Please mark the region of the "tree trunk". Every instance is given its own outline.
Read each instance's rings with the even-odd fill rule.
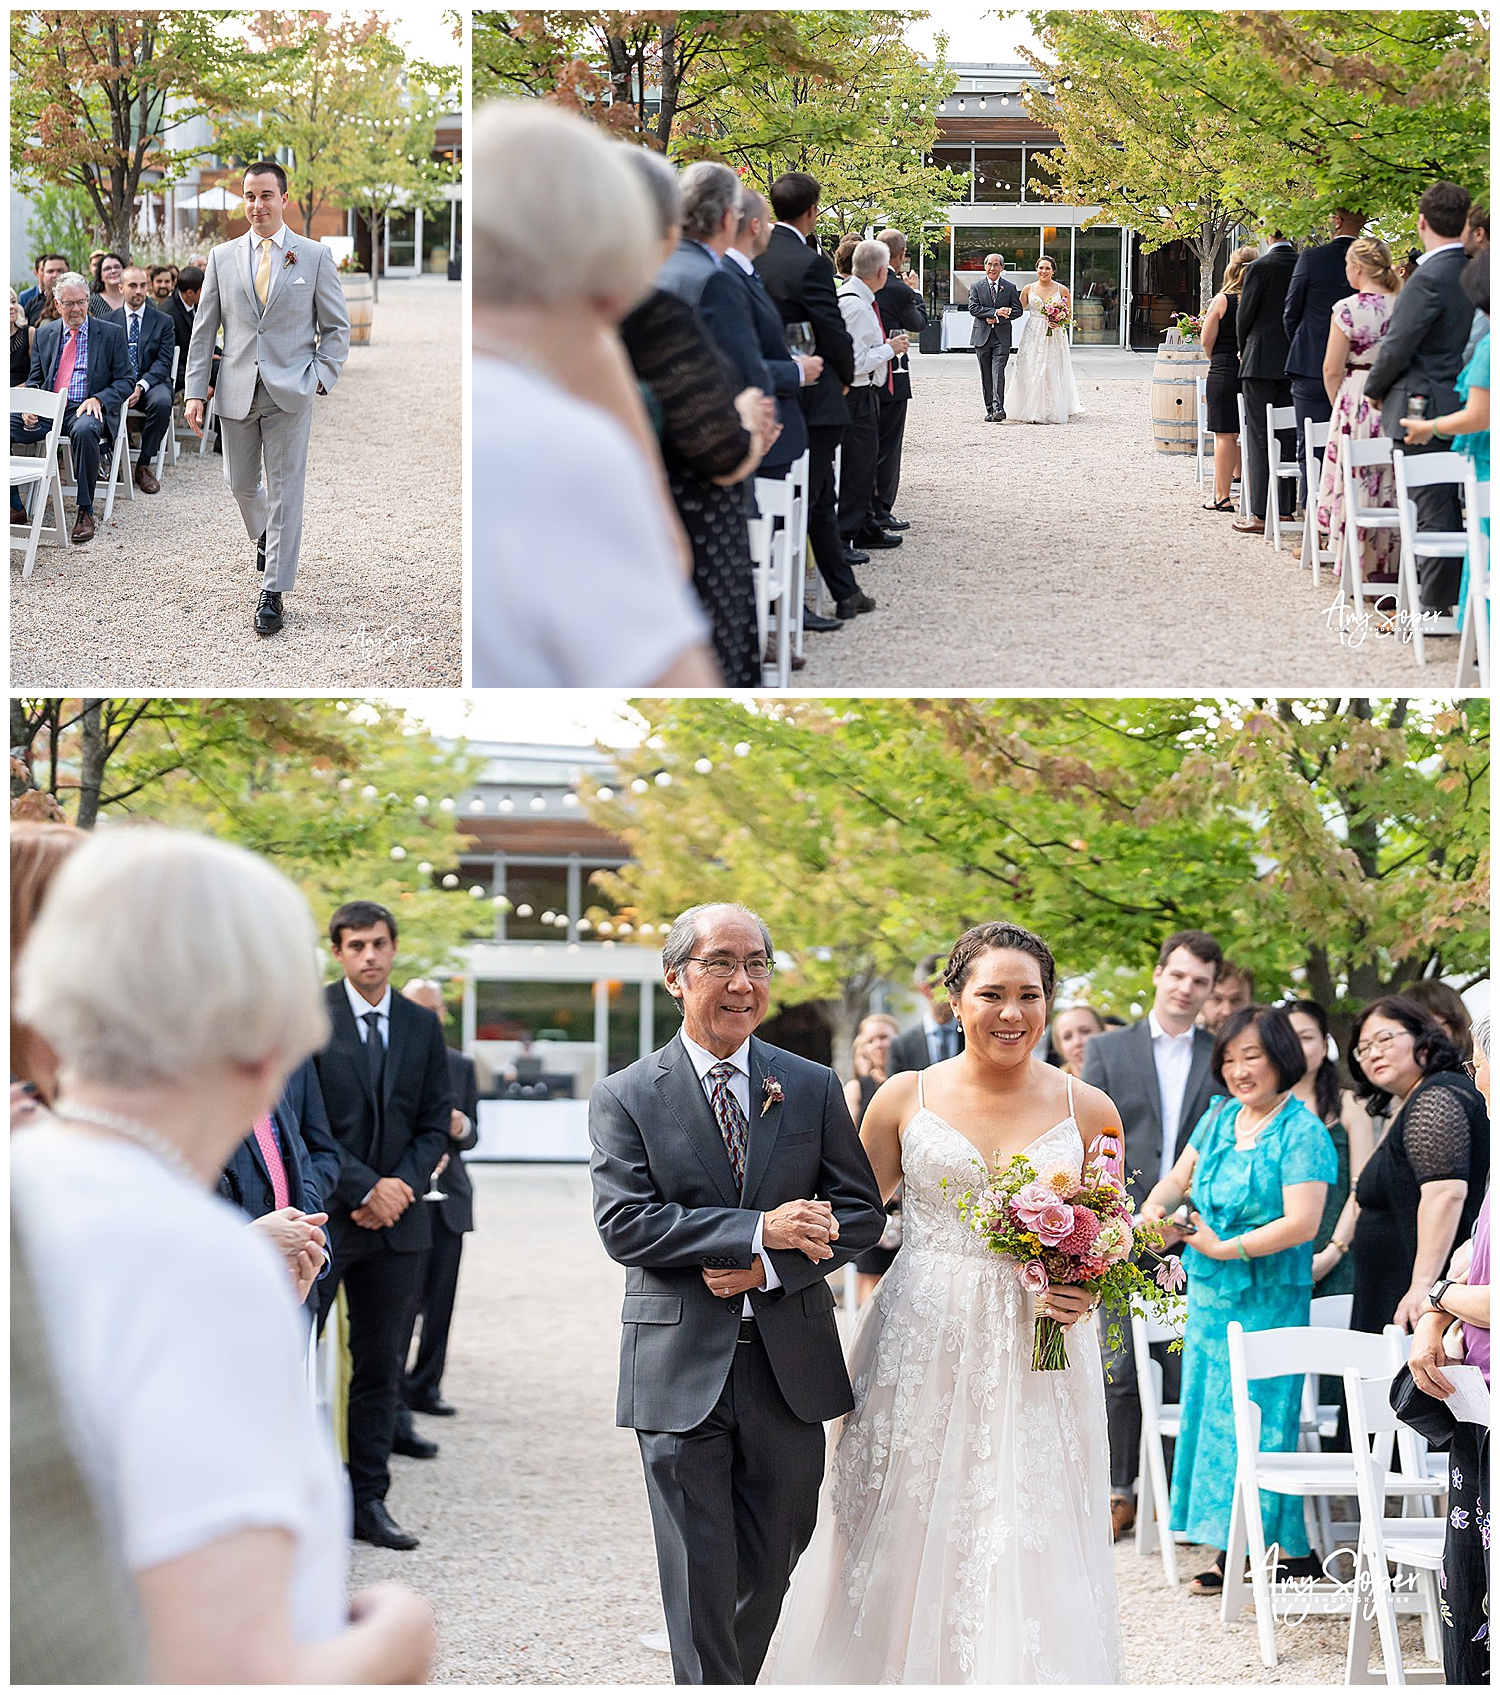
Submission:
[[[676,24],[664,23],[661,29],[661,96],[656,131],[663,153],[667,151],[678,105],[681,97],[681,78],[677,47],[678,38]]]
[[[865,974],[857,973],[845,983],[844,991],[838,999],[827,1002],[832,1026],[832,1066],[841,1079],[853,1077],[853,1047],[860,1023],[869,1011],[870,982]]]
[[[103,717],[103,699],[91,699],[84,702],[81,720],[81,751],[78,812],[76,822],[80,829],[93,829],[97,820],[108,750]]]
[[[380,265],[381,232],[383,227],[383,214],[372,208],[370,217],[368,221],[371,234],[371,250],[370,265],[372,285],[372,305],[378,302],[378,284]]]

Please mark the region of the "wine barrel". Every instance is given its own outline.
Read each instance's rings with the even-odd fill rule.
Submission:
[[[1152,378],[1152,425],[1155,447],[1160,452],[1189,454],[1195,451],[1197,424],[1196,382],[1198,378],[1208,375],[1209,360],[1199,343],[1169,343],[1158,350]]]
[[[1104,327],[1104,306],[1102,300],[1094,297],[1085,297],[1074,302],[1074,315],[1075,319],[1074,338],[1075,344],[1097,344],[1107,339]]]
[[[354,272],[342,274],[340,278],[350,322],[350,345],[370,345],[373,323],[373,284],[369,273]]]

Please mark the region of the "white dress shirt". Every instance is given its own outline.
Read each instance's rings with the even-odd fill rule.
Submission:
[[[362,1042],[368,1039],[369,1026],[364,1022],[365,1016],[372,1011],[379,1014],[379,1027],[383,1045],[388,1051],[390,1036],[390,1011],[392,999],[392,992],[387,981],[381,1000],[373,1004],[367,1001],[345,977],[344,987]]]
[[[895,352],[887,340],[874,304],[874,295],[868,284],[858,277],[850,277],[839,290],[839,306],[854,345],[854,386],[884,387],[890,362]]]
[[[929,1013],[924,1012],[922,1021],[930,1063],[935,1064],[949,1057],[947,1031],[956,1029],[952,1021],[945,1025],[939,1024]]]
[[[283,256],[286,245],[287,227],[284,223],[270,237],[263,237],[252,230],[250,234],[250,279],[253,294],[255,277],[259,266],[262,240],[270,240],[273,246],[265,307],[268,308],[276,290],[278,279],[283,268]]]
[[[734,1068],[728,1084],[729,1090],[744,1114],[748,1132],[750,1121],[750,1086],[749,1059],[750,1043],[748,1038],[735,1053],[723,1060],[694,1041],[683,1031],[680,1036],[712,1110],[713,1085],[708,1074],[717,1064],[726,1063]],[[781,1282],[763,1246],[764,1213],[757,1218],[752,1244],[752,1254],[760,1254],[765,1278],[763,1289],[767,1292],[781,1287]],[[743,1313],[746,1318],[754,1316],[748,1294],[744,1300]]]
[[[754,273],[753,261],[738,249],[733,247],[727,249],[726,257],[733,260],[748,276]]]
[[[1456,238],[1444,242],[1440,245],[1425,251],[1418,258],[1415,264],[1419,267],[1436,254],[1454,248],[1463,248],[1462,238]]]
[[[136,326],[137,350],[139,358],[141,329],[140,322],[145,310],[145,303],[141,307],[133,309],[125,307],[125,325],[127,340],[127,360],[132,321]],[[140,374],[138,370],[132,374],[134,387],[142,386]]]
[[[1162,1125],[1162,1139],[1159,1180],[1164,1180],[1175,1163],[1175,1147],[1179,1122],[1193,1055],[1194,1031],[1191,1027],[1179,1036],[1170,1035],[1159,1022],[1153,1010],[1147,1015],[1159,1088]]]

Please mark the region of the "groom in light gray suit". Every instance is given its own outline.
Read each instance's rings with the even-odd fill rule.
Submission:
[[[854,1407],[826,1275],[876,1243],[886,1223],[879,1192],[832,1070],[758,1041],[752,1034],[766,1014],[774,955],[765,924],[740,906],[690,908],[673,926],[663,948],[664,982],[683,1010],[683,1030],[665,1048],[595,1085],[589,1108],[595,1221],[606,1250],[626,1271],[617,1425],[635,1428],[643,1459],[676,1682],[696,1684],[753,1684],[759,1674],[796,1561],[812,1536],[824,1463],[824,1423]]]
[[[349,318],[331,249],[319,242],[295,235],[284,225],[288,180],[279,163],[262,160],[247,166],[242,180],[249,233],[210,252],[190,343],[185,384],[187,422],[200,435],[216,338],[221,326],[225,337],[215,396],[222,431],[225,471],[250,537],[257,542],[257,567],[265,573],[254,621],[256,632],[267,637],[283,628],[282,594],[294,588],[301,539],[304,483],[314,395],[331,393],[349,351]]]

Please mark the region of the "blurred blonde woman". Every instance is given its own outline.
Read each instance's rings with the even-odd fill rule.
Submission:
[[[891,1045],[901,1026],[889,1013],[868,1015],[861,1023],[854,1044],[854,1075],[845,1086],[846,1102],[857,1129],[874,1095],[888,1077]],[[886,1204],[887,1226],[877,1244],[855,1259],[858,1304],[864,1305],[893,1261],[902,1239],[900,1191]]]
[[[1245,268],[1257,257],[1258,249],[1249,244],[1236,250],[1230,257],[1221,290],[1213,298],[1205,314],[1202,331],[1202,345],[1210,360],[1205,393],[1208,427],[1214,434],[1214,499],[1203,509],[1228,513],[1236,509],[1231,495],[1232,483],[1241,470],[1238,399],[1241,392],[1236,321]]]
[[[1103,1019],[1095,1009],[1086,1005],[1064,1008],[1054,1015],[1050,1032],[1051,1048],[1061,1069],[1069,1075],[1081,1079],[1083,1074],[1084,1053],[1089,1041],[1105,1029]]]
[[[16,1017],[16,973],[19,960],[54,879],[65,861],[90,839],[87,834],[64,822],[12,822],[10,832],[10,1057],[13,1127],[30,1114],[38,1103],[47,1104],[54,1098],[57,1078],[57,1057],[42,1036]]]

